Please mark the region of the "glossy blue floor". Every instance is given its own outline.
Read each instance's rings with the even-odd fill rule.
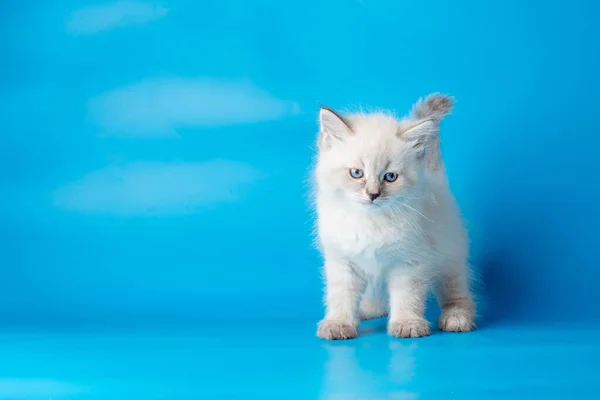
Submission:
[[[600,399],[600,332],[599,159],[600,135],[600,2],[593,0],[418,1],[414,0],[163,0],[1,0],[0,5],[0,400],[363,399]],[[337,109],[383,107],[404,115],[419,97],[435,92],[455,96],[455,109],[441,124],[441,143],[447,175],[471,236],[471,262],[481,280],[481,329],[466,334],[435,333],[428,338],[400,340],[386,336],[384,319],[363,323],[359,339],[330,343],[315,338],[316,322],[323,316],[321,259],[313,245],[313,211],[307,197],[307,177],[314,154],[319,106]],[[433,306],[428,320],[436,320]]]
[[[362,337],[353,341],[325,342],[315,339],[313,324],[230,327],[207,325],[198,330],[171,331],[151,330],[122,330],[4,332],[0,337],[0,399],[143,399],[147,400],[216,398],[249,399],[480,399],[566,399],[597,399],[600,392],[598,377],[598,361],[600,357],[599,330],[587,327],[501,326],[466,334],[445,334],[437,332],[429,338],[401,340],[387,337],[384,332],[385,323],[374,321],[365,325]]]

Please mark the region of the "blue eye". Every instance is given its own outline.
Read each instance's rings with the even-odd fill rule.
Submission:
[[[362,170],[360,169],[353,168],[349,170],[349,172],[352,178],[358,179],[362,178],[364,174]]]
[[[384,180],[388,182],[393,182],[397,180],[398,176],[398,174],[393,172],[389,172],[384,175]]]

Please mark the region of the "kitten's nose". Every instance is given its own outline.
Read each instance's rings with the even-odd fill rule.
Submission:
[[[367,192],[367,194],[371,201],[373,201],[379,197],[380,195],[380,193],[378,192],[375,193]]]

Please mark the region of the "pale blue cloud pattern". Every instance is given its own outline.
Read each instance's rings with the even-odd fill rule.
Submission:
[[[246,186],[261,178],[261,173],[252,166],[240,162],[224,160],[213,160],[204,162],[174,163],[136,162],[121,166],[111,166],[89,173],[81,179],[68,184],[55,191],[54,200],[56,206],[66,210],[84,213],[130,216],[154,214],[159,215],[183,214],[196,212],[211,204],[235,201],[241,196]]]
[[[298,104],[282,100],[246,81],[233,81],[208,78],[155,78],[146,80],[106,92],[90,100],[88,107],[89,116],[100,129],[102,135],[137,136],[176,136],[178,128],[228,125],[280,119],[299,112]]]
[[[92,34],[111,29],[124,26],[139,25],[147,23],[167,15],[169,9],[160,4],[151,2],[126,1],[117,2],[90,6],[76,10],[72,12],[68,21],[66,29],[68,33],[76,35],[83,35]]]

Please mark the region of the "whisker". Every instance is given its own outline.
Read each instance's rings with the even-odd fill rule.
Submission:
[[[400,204],[414,211],[419,214],[424,218],[431,222],[436,222],[430,219],[422,213],[416,209],[402,202],[398,204]]]

